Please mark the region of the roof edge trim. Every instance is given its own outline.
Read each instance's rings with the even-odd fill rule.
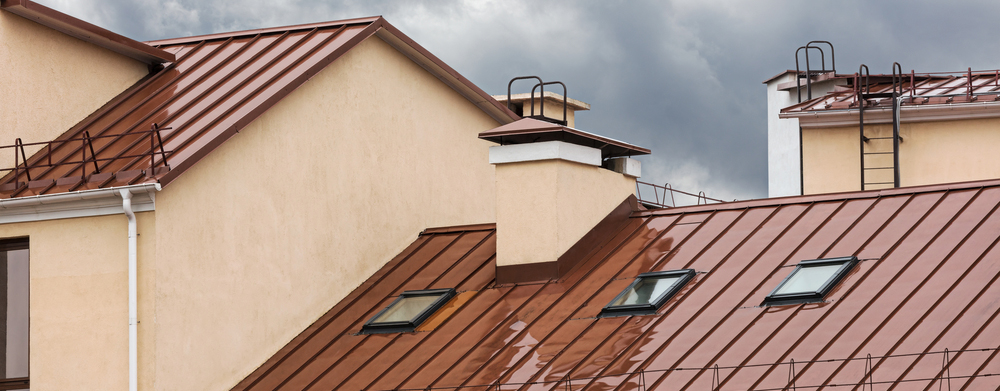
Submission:
[[[522,118],[516,114],[434,55],[414,41],[381,17],[376,23],[382,28],[375,32],[377,36],[412,60],[470,101],[497,121],[503,126]]]
[[[369,24],[377,21],[382,17],[378,16],[356,18],[343,20],[304,24],[266,28],[244,30],[229,32],[208,34],[185,37],[179,37],[148,41],[143,43],[154,46],[160,46],[180,44],[186,44],[203,41],[250,36],[261,34],[276,33],[291,31],[309,30],[320,27],[360,25]]]
[[[155,198],[154,193],[161,190],[160,183],[147,183],[143,184],[63,193],[41,195],[8,199],[0,199],[0,209],[3,213],[0,217],[0,224],[23,222],[28,222],[119,214],[123,213],[120,190],[128,190],[134,195],[139,196],[132,199],[133,212],[145,212],[155,210]]]
[[[977,102],[975,103],[963,103],[922,106],[901,106],[900,123],[907,123],[988,118],[1000,118],[1000,102]],[[857,126],[859,122],[858,109],[847,109],[845,110],[828,110],[779,113],[779,118],[786,119],[798,119],[801,127],[806,128],[832,127],[843,126]],[[866,124],[892,123],[891,107],[865,108]]]
[[[173,54],[149,45],[115,33],[82,20],[44,6],[29,0],[1,0],[0,5],[1,9],[86,42],[99,46],[147,64],[160,64],[177,60]]]

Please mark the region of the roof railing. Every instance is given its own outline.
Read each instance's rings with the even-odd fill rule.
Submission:
[[[14,165],[10,167],[0,167],[0,171],[6,172],[8,176],[12,173],[12,177],[3,179],[3,183],[15,182],[19,184],[22,176],[28,181],[32,181],[31,169],[50,168],[68,165],[81,165],[82,175],[97,174],[101,173],[101,162],[149,157],[150,167],[155,167],[157,163],[157,154],[165,169],[170,169],[167,159],[174,151],[167,151],[164,147],[161,131],[173,128],[160,128],[154,123],[152,129],[145,131],[135,131],[122,134],[91,136],[86,130],[82,137],[40,142],[24,143],[21,138],[16,138],[13,145],[0,146],[0,151],[7,149],[14,149]],[[126,154],[103,158],[99,158],[94,149],[94,141],[107,138],[117,139],[132,135],[149,136],[149,151],[136,154]],[[79,160],[71,158],[53,161],[53,154],[64,146],[76,144],[81,155]],[[24,147],[42,146],[35,154],[36,158],[29,158]],[[88,174],[86,166],[93,163],[93,170]],[[70,151],[71,156],[77,151]]]
[[[698,194],[691,193],[675,189],[667,182],[664,186],[640,181],[636,181],[636,196],[640,203],[653,208],[672,208],[680,206],[699,205],[714,203],[724,203],[725,201],[718,199],[707,197],[703,191],[699,191]],[[680,198],[681,202],[679,205],[677,199]],[[646,189],[644,194],[643,188]]]

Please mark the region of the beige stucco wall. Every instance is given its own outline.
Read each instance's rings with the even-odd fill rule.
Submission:
[[[1000,143],[1000,132],[995,131],[1000,124],[1000,119],[961,120],[903,123],[900,127],[901,142],[899,153],[901,186],[910,186],[1000,178],[1000,156],[995,150]],[[860,186],[860,172],[858,127],[803,129],[803,165],[805,192],[810,194],[858,190]],[[866,136],[872,138],[866,145],[866,151],[892,151],[891,139],[873,139],[879,137],[892,137],[892,128],[890,124],[865,125]],[[893,182],[892,170],[867,170],[865,182]],[[892,167],[892,155],[867,155],[865,167]],[[879,187],[869,186],[869,190]]]
[[[107,216],[0,225],[0,238],[29,237],[30,291],[30,369],[31,389],[37,391],[60,390],[128,390],[128,275],[127,218],[122,214]],[[140,301],[139,346],[142,352],[140,362],[150,362],[153,354],[151,322],[153,305],[150,294],[153,271],[149,269],[155,249],[155,225],[153,212],[137,213]],[[140,374],[143,379],[151,379],[149,370]]]
[[[15,138],[20,137],[24,143],[48,141],[61,134],[146,75],[148,71],[144,63],[69,36],[8,12],[0,11],[0,70],[0,113],[0,145],[13,145]],[[1,149],[0,154],[0,167],[10,167],[13,163],[12,149]],[[29,154],[41,147],[35,147]]]
[[[477,107],[374,36],[344,55],[157,194],[155,390],[228,390],[413,241],[427,227],[494,222],[493,168],[488,162],[488,142],[477,139],[477,134],[500,125]]]
[[[841,128],[813,129],[802,129],[802,138],[803,189],[805,194],[812,194],[859,190],[860,186],[859,134],[857,128],[843,127]]]
[[[902,186],[922,185],[926,184],[1000,178],[1000,153],[996,150],[1000,143],[1000,118],[940,122],[927,122],[903,124],[900,131],[903,141],[900,147],[900,173]]]
[[[553,159],[548,160],[500,164],[496,165],[497,231],[497,265],[510,265],[554,261],[574,244],[624,200],[635,191],[635,179],[606,169],[574,162]]]

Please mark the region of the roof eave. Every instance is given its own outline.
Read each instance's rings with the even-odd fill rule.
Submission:
[[[1000,102],[995,101],[989,102],[985,102],[917,106],[901,106],[900,123],[906,123],[992,118],[1000,118]],[[780,113],[778,118],[787,119],[798,119],[801,128],[814,128],[852,126],[857,126],[859,122],[859,109],[801,111]],[[891,107],[874,107],[865,109],[865,124],[892,123],[892,112]]]
[[[76,38],[129,57],[147,64],[160,64],[175,61],[175,55],[146,44],[120,35],[92,24],[33,2],[29,0],[0,0],[0,9],[4,10]]]

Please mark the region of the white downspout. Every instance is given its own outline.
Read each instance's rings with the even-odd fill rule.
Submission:
[[[132,194],[128,188],[119,190],[123,200],[123,209],[128,221],[128,249],[129,253],[128,266],[128,290],[129,344],[129,391],[137,391],[138,386],[137,383],[137,228],[135,215],[133,211],[131,202]]]

